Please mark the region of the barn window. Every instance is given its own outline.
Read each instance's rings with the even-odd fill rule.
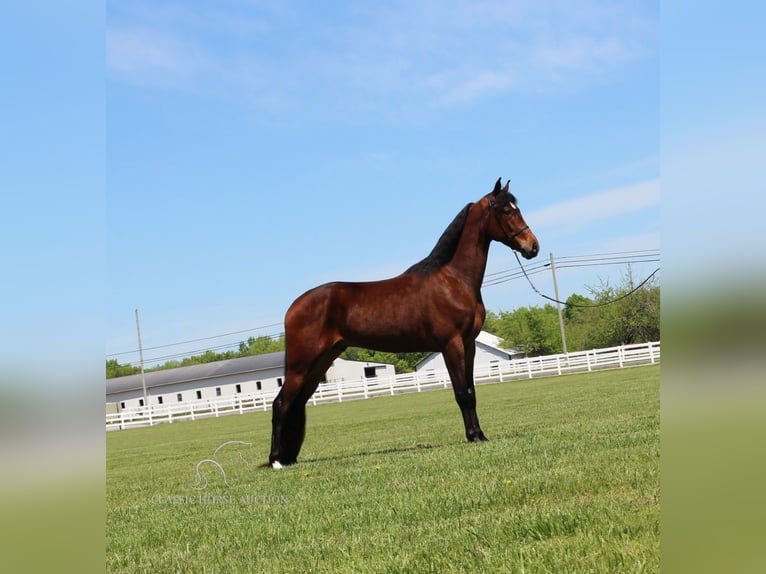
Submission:
[[[178,393],[177,396],[177,400],[178,402],[182,402],[183,398],[182,397],[182,393]]]
[[[218,387],[216,389],[216,396],[221,396],[221,389],[222,388]]]
[[[258,391],[262,390],[262,383],[261,381],[257,381],[256,383],[256,387]]]
[[[364,367],[364,377],[367,378],[375,378],[376,376],[376,367],[372,366],[373,367]]]
[[[242,392],[241,388],[241,384],[236,384],[235,389],[237,394]]]
[[[144,401],[143,399],[139,399],[139,406],[142,407],[144,406]]]
[[[157,398],[158,400],[158,404],[163,404],[163,398],[162,396],[158,396]]]
[[[277,386],[282,388],[283,382],[282,378],[277,378]]]
[[[120,405],[121,409],[125,409],[126,407],[126,406],[125,402],[121,402]]]
[[[202,392],[201,390],[197,390],[196,393],[196,397],[197,399],[201,399],[202,397]]]

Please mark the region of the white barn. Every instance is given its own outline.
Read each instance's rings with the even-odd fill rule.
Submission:
[[[493,364],[498,366],[501,360],[505,361],[523,356],[523,353],[510,349],[503,349],[500,347],[502,340],[498,337],[482,330],[476,340],[476,353],[474,363],[474,370],[490,369]],[[415,368],[418,373],[426,375],[429,373],[435,374],[439,372],[446,371],[446,365],[442,353],[432,353],[420,361]]]
[[[276,352],[145,373],[147,396],[150,405],[165,405],[221,397],[278,391],[284,381],[284,351]],[[106,397],[107,409],[112,412],[127,409],[135,409],[145,406],[141,374],[106,379]],[[335,382],[395,375],[394,365],[337,359],[327,371],[326,382]]]

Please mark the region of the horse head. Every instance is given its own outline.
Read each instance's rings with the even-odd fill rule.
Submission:
[[[493,191],[485,197],[490,214],[488,232],[491,239],[498,241],[519,252],[526,259],[534,258],[539,252],[539,244],[536,237],[524,220],[515,197],[509,191],[509,180],[503,188],[499,177]]]

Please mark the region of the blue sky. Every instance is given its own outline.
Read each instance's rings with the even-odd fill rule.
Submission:
[[[308,288],[331,280],[373,280],[395,275],[426,255],[456,212],[489,191],[498,177],[509,179],[527,220],[541,241],[541,258],[660,248],[659,121],[659,14],[656,2],[580,2],[576,7],[556,2],[326,2],[315,8],[296,4],[245,2],[106,2],[106,124],[107,233],[106,354],[137,349],[134,310],[140,309],[144,347],[148,347],[280,323],[290,302]],[[558,279],[562,298],[603,282],[619,283],[623,267],[596,267],[560,271]],[[521,279],[484,289],[486,306],[494,311],[544,303]],[[517,267],[514,256],[497,243],[491,247],[488,273]],[[541,290],[552,292],[550,275],[535,276]],[[634,266],[635,276],[650,274],[656,263]],[[249,334],[275,334],[277,326]]]
[[[104,313],[105,205],[105,162],[104,13],[82,3],[40,2],[13,2],[5,4],[0,24],[0,63],[4,73],[0,111],[0,260],[3,270],[0,293],[2,303],[0,341],[2,370],[0,392],[6,384],[27,386],[29,380],[66,388],[73,378],[80,383],[84,358],[103,354]],[[54,365],[58,372],[54,378],[47,369]]]

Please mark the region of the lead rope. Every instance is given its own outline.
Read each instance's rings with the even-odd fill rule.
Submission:
[[[567,306],[574,307],[589,308],[605,306],[616,302],[628,297],[637,291],[647,283],[656,273],[660,271],[660,267],[656,268],[653,272],[636,287],[629,292],[622,295],[612,300],[605,302],[587,305],[571,303],[560,301],[552,297],[546,295],[539,291],[528,276],[519,258],[518,253],[514,250],[513,252],[522,271],[530,286],[537,294],[546,299]]]

